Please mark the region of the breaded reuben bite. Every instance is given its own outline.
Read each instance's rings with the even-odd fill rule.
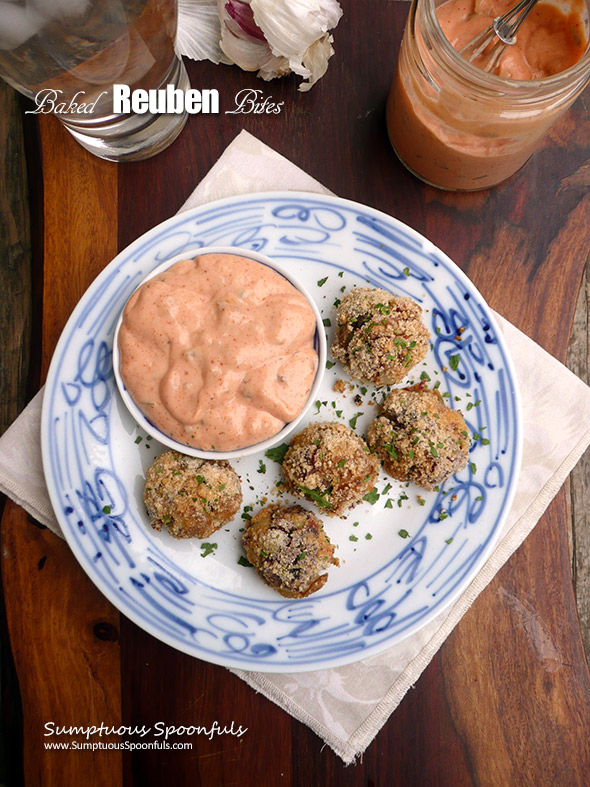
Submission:
[[[207,460],[186,456],[173,451],[167,451],[158,457],[147,470],[144,494],[144,501],[152,527],[159,531],[164,525],[174,538],[207,537],[231,520],[240,509],[242,498],[240,478],[226,460]]]
[[[264,582],[283,596],[289,598],[303,598],[319,590],[327,582],[328,575],[324,571],[331,565],[338,565],[339,561],[334,556],[334,548],[324,531],[322,523],[314,514],[298,505],[284,506],[276,504],[267,506],[259,511],[248,524],[241,538],[248,558]]]
[[[294,495],[312,501],[326,516],[340,516],[361,501],[364,495],[373,490],[378,476],[379,462],[369,450],[363,439],[343,424],[335,422],[312,423],[293,437],[284,458],[282,468],[287,489]]]
[[[332,357],[340,361],[353,378],[381,385],[398,383],[407,376],[412,367],[424,359],[428,351],[430,334],[423,322],[421,307],[409,297],[397,297],[383,289],[355,288],[343,297],[337,311],[337,327],[335,339],[331,348]]]
[[[372,421],[368,428],[367,443],[377,454],[386,472],[397,480],[412,481],[427,489],[432,489],[466,466],[470,445],[470,438],[462,412],[447,407],[437,390],[422,389],[418,386],[413,389],[398,389],[390,392],[382,404],[380,415]]]

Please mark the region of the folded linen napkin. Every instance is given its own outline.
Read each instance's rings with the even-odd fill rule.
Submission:
[[[568,370],[508,322],[498,317],[515,365],[523,400],[524,444],[522,469],[513,505],[495,549],[484,567],[457,601],[416,634],[379,655],[336,669],[294,674],[269,674],[231,670],[236,674],[316,732],[348,764],[363,752],[481,591],[530,532],[590,442],[590,389]],[[328,193],[324,187],[297,167],[243,130],[191,195],[181,210],[235,194],[273,190],[295,190]],[[41,391],[0,440],[0,489],[41,522],[60,535],[44,483],[39,440],[42,395]]]

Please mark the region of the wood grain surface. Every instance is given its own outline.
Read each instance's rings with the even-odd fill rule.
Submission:
[[[44,723],[89,725],[101,720],[118,727],[121,718],[118,613],[100,594],[73,559],[67,545],[47,530],[40,530],[28,523],[26,514],[9,501],[2,520],[3,581],[8,625],[21,689],[24,733],[24,776],[27,784],[77,785],[87,782],[89,772],[97,785],[108,784],[109,774],[120,771],[121,752],[50,752],[43,749]],[[41,373],[44,380],[56,342],[70,313],[89,284],[116,253],[117,203],[117,167],[92,157],[76,145],[58,122],[51,118],[41,125],[44,187],[44,265]]]
[[[0,291],[3,301],[12,305],[10,309],[0,309],[0,335],[4,337],[2,362],[0,366],[0,435],[11,424],[24,406],[28,378],[31,330],[31,251],[27,180],[20,100],[14,90],[0,81],[0,229],[0,247],[2,254],[0,269]]]
[[[0,291],[5,308],[0,308],[0,334],[3,338],[2,360],[0,364],[0,436],[25,406],[28,379],[31,342],[31,315],[32,309],[31,286],[32,257],[26,164],[20,102],[19,97],[12,88],[0,81],[0,159],[2,170],[0,178]],[[14,665],[7,632],[3,600],[0,606],[0,635],[2,642],[0,661],[0,682],[3,713],[0,728],[0,780],[7,780],[8,773],[22,775],[20,763],[8,765],[7,758],[12,750],[21,746],[21,706]],[[4,506],[4,500],[0,499],[0,513]]]
[[[61,541],[32,527],[21,510],[9,504],[3,516],[3,571],[9,629],[23,697],[25,770],[28,784],[75,785],[284,785],[585,785],[590,771],[590,680],[583,652],[572,587],[568,543],[569,502],[563,489],[527,540],[477,600],[357,764],[348,768],[310,731],[225,670],[168,648],[117,613],[91,584]],[[348,1],[336,35],[337,54],[321,82],[308,95],[298,95],[293,78],[266,84],[234,68],[190,63],[192,86],[219,88],[223,110],[232,108],[236,91],[251,86],[285,106],[279,116],[193,116],[176,143],[153,160],[117,166],[94,159],[74,143],[53,118],[42,118],[43,170],[45,181],[45,287],[43,309],[43,370],[66,320],[85,288],[119,248],[176,211],[240,129],[246,128],[337,193],[389,212],[430,237],[468,273],[490,304],[562,361],[565,357],[578,291],[589,248],[590,206],[586,183],[590,109],[585,99],[559,124],[536,157],[508,183],[480,194],[450,195],[425,186],[407,174],[390,149],[384,126],[384,105],[407,10],[406,4]],[[192,751],[151,751],[115,753],[45,752],[42,747],[43,724],[50,720],[66,724],[109,723],[130,725],[235,723],[249,729],[242,738],[197,736]]]
[[[583,640],[587,659],[590,664],[590,451],[587,451],[573,471],[570,478],[572,526],[571,552],[573,581]],[[590,385],[590,259],[586,266],[577,304],[567,360],[568,367],[581,379]]]

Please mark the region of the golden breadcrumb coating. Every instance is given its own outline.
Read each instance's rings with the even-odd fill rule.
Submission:
[[[247,557],[265,583],[287,598],[303,598],[319,590],[326,582],[328,575],[322,572],[331,565],[339,565],[338,559],[334,557],[334,547],[330,542],[319,519],[311,512],[298,505],[284,506],[275,504],[267,506],[259,511],[248,524],[242,538]]]
[[[334,422],[312,424],[293,437],[283,460],[283,473],[287,489],[296,496],[311,500],[326,516],[339,516],[360,502],[365,494],[373,490],[379,471],[379,461],[369,450],[363,439],[343,424]]]
[[[427,390],[418,386],[412,389],[398,389],[390,392],[382,404],[380,415],[371,422],[368,429],[367,442],[380,458],[387,473],[398,480],[413,481],[420,486],[431,489],[465,467],[468,461],[470,438],[462,412],[448,408],[437,390]]]
[[[207,537],[231,520],[240,508],[242,501],[241,483],[239,477],[228,462],[223,460],[207,460],[186,456],[173,451],[167,451],[158,457],[147,470],[144,494],[144,501],[153,529],[160,530],[164,525],[175,538]]]
[[[412,367],[424,359],[428,351],[430,335],[422,319],[422,308],[409,297],[397,297],[383,289],[355,288],[343,297],[337,312],[337,327],[335,339],[331,349],[332,356],[340,361],[353,378],[379,385],[398,383],[407,376]]]

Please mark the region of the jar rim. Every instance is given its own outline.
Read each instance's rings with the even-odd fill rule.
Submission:
[[[590,30],[585,52],[577,62],[568,68],[550,76],[534,79],[525,80],[502,77],[495,74],[490,74],[478,68],[462,57],[452,45],[442,30],[436,11],[435,0],[413,0],[410,15],[414,13],[419,4],[425,3],[425,12],[431,25],[431,31],[434,35],[436,42],[460,76],[477,83],[479,87],[505,93],[525,89],[530,92],[546,91],[552,88],[559,89],[564,84],[571,84],[581,78],[590,78]],[[587,9],[590,17],[590,6],[586,0]]]

